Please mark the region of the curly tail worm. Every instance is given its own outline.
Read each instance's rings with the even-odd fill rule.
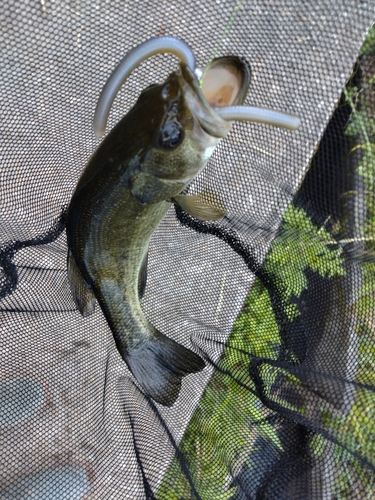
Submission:
[[[107,81],[100,95],[94,115],[93,126],[95,134],[99,138],[104,134],[110,110],[115,97],[120,88],[134,69],[142,62],[152,56],[159,53],[170,53],[175,55],[183,62],[187,64],[194,74],[198,75],[195,65],[195,57],[190,47],[184,42],[173,37],[160,37],[149,39],[132,49],[123,59]],[[286,113],[260,108],[245,106],[229,106],[227,107],[214,107],[215,110],[220,117],[228,121],[235,121],[235,120],[261,123],[284,128],[291,130],[296,130],[300,124],[300,118]]]
[[[263,108],[244,106],[228,106],[224,107],[215,107],[214,110],[222,119],[229,121],[243,121],[256,122],[284,128],[291,130],[295,130],[299,128],[301,121],[297,116],[281,112]]]
[[[107,81],[102,91],[97,104],[94,116],[93,125],[95,134],[99,138],[104,134],[110,110],[115,97],[120,88],[134,69],[139,66],[142,62],[150,57],[159,53],[170,53],[175,55],[182,61],[186,63],[194,73],[195,67],[195,57],[190,47],[184,42],[173,37],[159,37],[152,38],[142,43],[134,48],[125,56]]]

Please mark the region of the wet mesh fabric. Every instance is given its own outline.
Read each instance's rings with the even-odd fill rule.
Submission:
[[[1,31],[0,306],[0,499],[77,499],[240,500],[375,499],[375,274],[374,253],[375,201],[375,68],[374,1],[181,1],[113,2],[109,1],[7,0],[0,10]],[[200,354],[207,364],[203,371],[184,378],[180,395],[173,407],[165,408],[144,395],[117,351],[111,332],[99,306],[93,315],[83,318],[73,303],[67,275],[66,210],[80,174],[99,143],[92,130],[93,113],[101,89],[117,64],[130,49],[153,36],[172,35],[189,43],[202,69],[213,56],[232,54],[246,58],[252,68],[252,80],[246,104],[293,113],[301,118],[300,130],[292,132],[257,124],[235,123],[228,137],[221,141],[203,172],[187,188],[190,195],[206,189],[220,196],[228,214],[218,222],[201,222],[173,205],[152,237],[142,308],[150,321],[163,333]],[[178,66],[175,56],[158,54],[135,70],[117,96],[109,120],[108,131],[124,116],[147,85],[161,82]]]

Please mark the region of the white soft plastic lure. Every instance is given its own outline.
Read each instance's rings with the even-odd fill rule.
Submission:
[[[178,39],[171,37],[160,37],[150,39],[142,43],[130,51],[123,59],[114,71],[106,83],[102,91],[98,101],[94,116],[93,126],[96,136],[99,138],[104,134],[110,110],[113,102],[120,88],[135,68],[140,65],[143,61],[156,54],[161,53],[170,53],[175,55],[190,68],[193,73],[197,75],[195,63],[195,57],[190,47],[184,42]],[[292,130],[298,129],[301,122],[297,116],[278,111],[255,107],[247,106],[234,106],[216,107],[215,105],[214,109],[217,114],[226,121],[241,121],[256,122]]]

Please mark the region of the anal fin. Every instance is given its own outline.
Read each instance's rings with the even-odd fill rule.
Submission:
[[[95,308],[96,299],[94,294],[87,286],[77,266],[71,251],[68,249],[68,260],[67,264],[68,278],[72,294],[73,300],[78,310],[79,310],[83,317],[86,317],[90,315],[94,312]]]

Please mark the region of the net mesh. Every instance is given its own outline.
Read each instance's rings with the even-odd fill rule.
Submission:
[[[167,2],[7,1],[0,10],[2,86],[1,116],[0,347],[0,498],[76,499],[131,498],[226,500],[265,499],[366,499],[375,498],[375,472],[374,229],[375,219],[374,76],[375,72],[374,1],[340,1]],[[301,127],[296,133],[257,124],[235,123],[228,137],[219,144],[205,169],[187,188],[190,195],[207,189],[220,196],[228,212],[220,222],[201,222],[173,206],[152,237],[149,255],[147,285],[142,307],[149,320],[163,333],[200,354],[208,364],[202,372],[185,377],[179,398],[171,408],[162,407],[144,395],[116,350],[113,337],[99,306],[91,317],[83,318],[75,308],[67,277],[66,209],[83,168],[98,145],[91,128],[97,97],[112,70],[130,49],[149,38],[164,35],[176,36],[190,44],[201,68],[215,55],[233,54],[245,57],[252,67],[252,81],[246,104],[291,112],[301,117]],[[161,82],[178,66],[175,57],[159,54],[136,68],[116,98],[109,122],[109,129],[123,117],[147,85]]]

